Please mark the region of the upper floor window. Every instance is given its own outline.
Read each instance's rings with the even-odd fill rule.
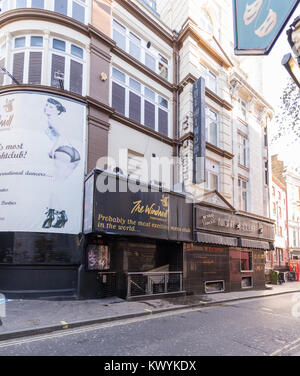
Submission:
[[[202,75],[205,80],[206,87],[207,87],[211,90],[216,93],[217,91],[217,77],[215,74],[202,64],[200,64],[201,75]]]
[[[159,14],[157,12],[157,0],[140,0],[148,9],[158,17],[159,17]]]
[[[13,9],[28,8],[32,8],[45,9],[57,12],[64,15],[71,17],[82,23],[87,23],[87,14],[88,0],[49,0],[51,1],[43,0],[0,0],[0,13]]]
[[[74,92],[78,94],[82,94],[83,78],[83,58],[84,56],[83,49],[69,42],[59,39],[53,38],[51,52],[52,50],[51,61],[51,86],[57,87]]]
[[[209,108],[206,108],[206,140],[210,143],[216,146],[218,146],[219,131],[218,120],[218,114]]]
[[[247,105],[245,101],[240,98],[238,98],[238,115],[243,121],[247,121]]]
[[[114,19],[113,20],[112,33],[113,39],[116,43],[118,47],[129,53],[131,56],[145,65],[150,69],[160,75],[164,79],[168,80],[169,76],[169,60],[154,48],[152,46],[150,42],[142,39],[130,30]]]
[[[41,84],[42,76],[43,52],[43,45],[44,41],[42,36],[37,35],[33,36],[27,35],[28,36],[16,37],[13,42],[13,52],[12,73],[13,77],[20,83],[37,84]]]
[[[0,68],[5,68],[13,75],[14,81],[7,76],[0,75],[0,85],[14,83],[24,84],[47,85],[56,87],[82,95],[84,83],[83,77],[84,73],[84,50],[79,46],[68,41],[56,38],[50,38],[49,42],[41,35],[27,35],[15,37],[12,41],[10,50],[7,53],[5,45],[0,46]],[[12,56],[10,65],[6,67],[6,53]],[[50,52],[45,54],[45,50]]]
[[[238,153],[238,162],[243,166],[248,167],[248,139],[244,136],[240,134],[238,136],[238,144],[239,148]]]
[[[117,112],[166,136],[170,135],[169,126],[170,121],[169,110],[169,101],[148,87],[142,84],[136,80],[115,68],[112,68],[112,106]]]
[[[219,190],[219,182],[220,168],[218,164],[214,162],[207,159],[206,162],[206,177],[205,188],[211,190]]]
[[[238,179],[239,203],[239,209],[243,211],[247,211],[248,209],[248,182],[245,180],[240,178]]]

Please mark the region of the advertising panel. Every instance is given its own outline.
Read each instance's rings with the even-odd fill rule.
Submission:
[[[299,3],[299,0],[233,0],[233,9],[235,41],[235,55],[267,55],[271,50],[286,24]]]
[[[91,204],[85,206],[85,233],[95,232],[118,235],[143,237],[167,240],[182,241],[192,241],[192,204],[186,202],[184,197],[171,192],[166,193],[158,191],[140,191],[133,192],[128,189],[127,191],[101,192],[97,189],[97,178],[107,176],[105,172],[101,173],[95,172],[94,179],[95,184],[93,214],[93,230],[90,229],[92,221],[91,216]],[[87,192],[93,192],[90,186],[91,180],[91,176],[86,182],[86,197],[91,197]],[[112,175],[109,179],[116,180]]]
[[[82,214],[84,177],[86,106],[81,103],[59,96],[42,93],[24,92],[17,92],[0,95],[0,231],[11,232],[35,232],[73,234],[79,234],[82,230]]]

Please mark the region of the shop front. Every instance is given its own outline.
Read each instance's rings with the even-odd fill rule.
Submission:
[[[183,244],[192,242],[192,205],[186,202],[185,196],[172,192],[165,192],[153,187],[130,181],[124,177],[108,173],[101,170],[94,170],[86,180],[85,187],[85,208],[84,225],[85,241],[84,260],[81,267],[80,280],[80,297],[85,298],[98,298],[108,296],[117,296],[129,299],[134,299],[147,296],[183,293]]]
[[[185,290],[189,293],[208,293],[238,291],[246,289],[259,289],[265,287],[265,256],[264,252],[272,249],[274,237],[273,223],[268,219],[237,212],[222,196],[215,192],[200,204],[194,206],[194,230],[195,242],[191,244],[186,244],[184,250],[184,262],[185,266],[184,277]]]

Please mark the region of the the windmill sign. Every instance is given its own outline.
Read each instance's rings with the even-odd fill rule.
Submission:
[[[300,0],[233,0],[234,31],[235,35],[235,55],[268,55],[285,26],[300,1]]]

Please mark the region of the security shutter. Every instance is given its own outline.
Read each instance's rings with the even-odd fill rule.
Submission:
[[[13,76],[19,83],[23,83],[24,69],[24,52],[19,52],[21,53],[16,53],[14,54],[13,63]]]
[[[158,124],[158,129],[159,133],[164,134],[162,135],[168,136],[168,114],[167,112],[162,110],[163,109],[159,109]]]
[[[155,105],[145,100],[145,125],[153,129],[155,129]]]
[[[59,81],[56,76],[57,74],[64,75],[65,69],[65,57],[53,54],[52,53],[52,58],[51,77],[51,86],[57,87],[60,88],[60,84]]]
[[[131,92],[129,94],[129,117],[133,120],[140,123],[141,121],[141,97]]]
[[[30,52],[29,59],[29,64],[28,83],[31,84],[40,84],[41,82],[42,62],[42,52]]]
[[[116,111],[117,112],[122,114],[125,115],[125,88],[113,82],[112,85],[112,106]]]
[[[4,68],[5,66],[5,58],[4,58],[0,60],[0,86],[2,86],[4,82],[4,74],[1,74],[1,68]]]
[[[83,78],[82,80],[83,72],[83,68],[82,64],[73,60],[71,60],[70,73],[70,91],[74,92],[81,95],[82,93],[82,86]]]

